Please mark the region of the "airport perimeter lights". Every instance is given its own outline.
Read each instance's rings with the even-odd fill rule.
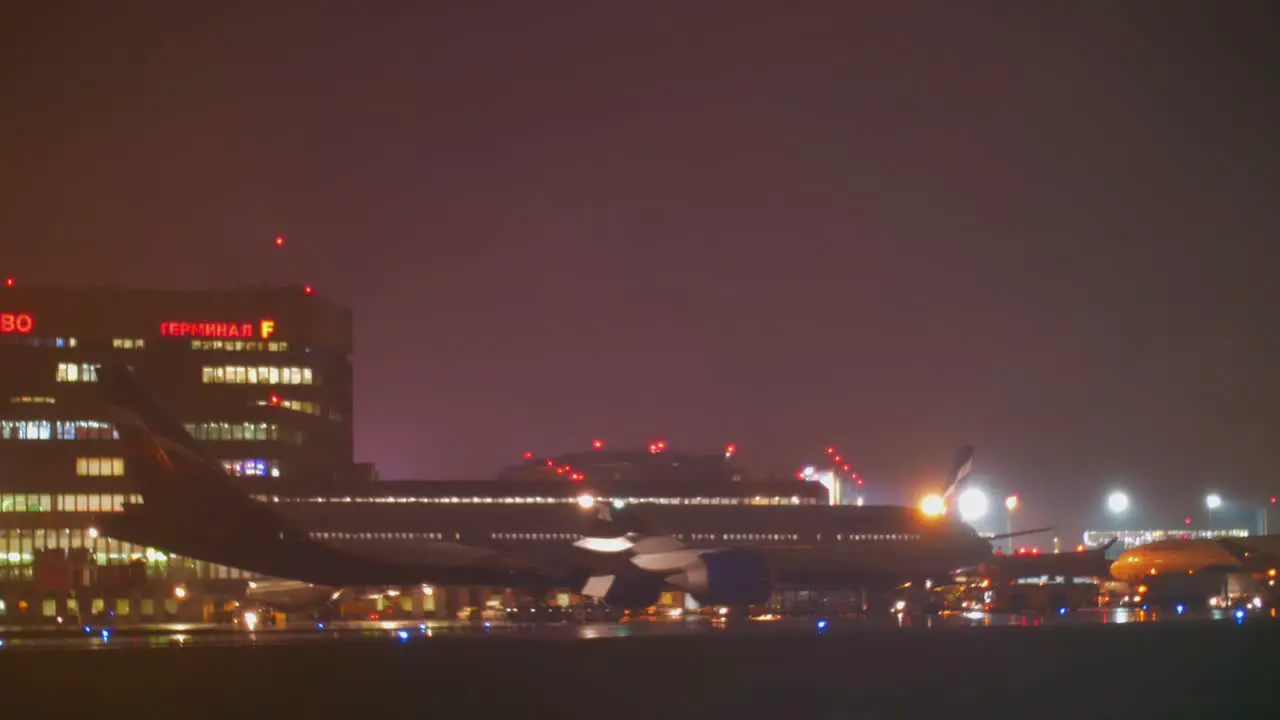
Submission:
[[[1114,515],[1122,515],[1129,509],[1130,503],[1128,496],[1125,493],[1117,491],[1110,494],[1107,499],[1107,508],[1110,513]]]
[[[966,522],[973,522],[979,520],[987,514],[990,504],[987,494],[978,488],[969,488],[961,493],[957,501],[957,505],[961,518]]]

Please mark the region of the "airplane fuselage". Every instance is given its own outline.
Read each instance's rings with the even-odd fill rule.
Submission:
[[[329,586],[380,584],[460,584],[498,569],[534,574],[571,584],[588,575],[613,572],[626,564],[627,553],[600,553],[574,546],[576,540],[601,534],[591,515],[575,504],[523,505],[347,505],[301,502],[272,504],[272,509],[297,529],[298,539],[272,544],[234,542],[235,536],[248,530],[240,527],[203,541],[187,527],[130,527],[131,522],[109,521],[105,531],[124,539],[274,577],[291,577]],[[812,506],[647,505],[637,509],[647,521],[695,551],[742,547],[758,551],[766,558],[778,585],[801,587],[855,587],[943,577],[960,568],[974,566],[991,557],[990,545],[966,525],[922,516],[909,509]],[[424,563],[436,567],[435,577],[420,577]]]

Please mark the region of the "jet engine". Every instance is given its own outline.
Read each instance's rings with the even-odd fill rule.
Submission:
[[[772,594],[773,586],[772,574],[767,560],[761,553],[745,549],[730,549],[704,553],[678,573],[667,577],[666,581],[689,592],[702,605],[722,605],[739,606],[766,603]]]

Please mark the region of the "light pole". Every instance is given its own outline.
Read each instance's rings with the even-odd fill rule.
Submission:
[[[1014,494],[1009,496],[1005,499],[1006,515],[1006,527],[1008,551],[1009,556],[1014,554],[1013,526],[1012,521],[1015,510],[1017,510],[1020,504],[1020,500],[1018,495]]]
[[[1124,492],[1116,491],[1109,495],[1106,502],[1109,513],[1115,516],[1122,516],[1128,511],[1130,504],[1130,500]]]
[[[989,500],[985,492],[977,488],[972,487],[962,492],[957,500],[957,507],[963,521],[971,523],[977,521],[987,514],[989,507]]]
[[[1205,505],[1207,510],[1208,528],[1212,534],[1213,529],[1213,511],[1221,507],[1223,503],[1222,497],[1216,493],[1211,493],[1205,496]]]

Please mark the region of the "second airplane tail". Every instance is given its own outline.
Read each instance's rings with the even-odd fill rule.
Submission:
[[[136,482],[148,514],[179,522],[184,519],[203,527],[238,528],[242,531],[268,533],[277,537],[286,531],[283,522],[233,484],[219,460],[207,453],[181,425],[172,419],[143,391],[131,369],[123,365],[108,365],[99,370],[99,381],[108,402],[110,416],[125,447],[126,463],[132,465],[130,475]]]

